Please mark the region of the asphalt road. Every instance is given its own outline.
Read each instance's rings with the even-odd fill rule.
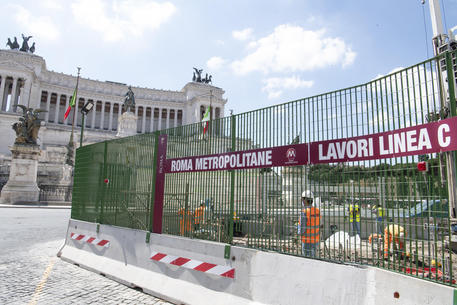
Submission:
[[[70,209],[28,208],[10,208],[0,207],[0,304],[27,304],[31,305],[74,304],[171,304],[162,300],[135,290],[99,275],[65,262],[55,256],[63,243],[70,214]]]

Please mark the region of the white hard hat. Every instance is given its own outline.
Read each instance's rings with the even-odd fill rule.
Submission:
[[[404,232],[399,232],[399,238],[403,238],[404,236]]]
[[[307,190],[303,192],[301,197],[304,198],[308,198],[313,199],[314,197],[313,193],[309,190]]]

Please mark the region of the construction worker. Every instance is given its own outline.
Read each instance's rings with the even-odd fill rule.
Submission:
[[[404,250],[404,242],[406,235],[406,231],[403,226],[398,225],[394,225],[393,224],[386,226],[386,227],[384,231],[384,259],[388,259],[389,257],[389,252],[390,244],[392,244],[392,252],[396,249],[402,251]]]
[[[384,211],[382,207],[383,206],[377,205],[379,206],[374,205],[372,209],[372,213],[376,215],[376,224],[377,232],[378,234],[382,234],[383,222]]]
[[[192,213],[188,210],[184,208],[182,208],[178,210],[178,215],[180,226],[179,225],[180,231],[180,235],[182,236],[187,235],[186,233],[191,231],[192,215]]]
[[[194,231],[196,231],[200,229],[200,225],[203,224],[205,209],[205,202],[202,200],[199,207],[195,210],[194,215]]]
[[[309,190],[307,190],[302,193],[302,208],[300,220],[300,230],[302,245],[302,255],[309,257],[316,257],[316,253],[319,245],[320,237],[320,232],[319,228],[320,224],[320,210],[316,207],[312,206],[314,198],[313,193]]]
[[[352,227],[352,234],[350,235],[354,235],[356,234],[360,236],[360,230],[361,232],[360,225],[360,209],[358,204],[350,204],[349,209],[348,207],[349,216],[349,220]]]

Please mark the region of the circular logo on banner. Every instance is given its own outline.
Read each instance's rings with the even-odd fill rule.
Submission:
[[[293,148],[289,148],[286,153],[286,156],[289,162],[291,162],[295,161],[296,155],[296,150]]]

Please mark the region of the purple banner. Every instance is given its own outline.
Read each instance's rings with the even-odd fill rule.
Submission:
[[[308,144],[295,144],[285,146],[241,151],[210,155],[198,156],[183,158],[167,159],[165,165],[165,173],[191,172],[210,171],[259,168],[283,166],[293,166],[304,165],[308,163]]]
[[[164,195],[165,173],[164,166],[166,162],[167,140],[167,135],[159,135],[158,140],[158,154],[156,168],[157,170],[156,175],[155,192],[154,199],[153,228],[153,232],[161,234],[162,232],[162,225],[163,205]]]
[[[311,143],[310,148],[310,164],[321,163],[345,162],[391,158],[440,152],[457,150],[457,116],[440,121],[381,133],[351,138],[316,142]]]
[[[342,139],[291,145],[218,154],[171,159],[165,159],[164,169],[165,173],[192,172],[226,170],[287,166],[294,166],[321,163],[332,163],[382,159],[457,150],[457,117],[452,117],[444,120],[391,131],[364,136]]]

